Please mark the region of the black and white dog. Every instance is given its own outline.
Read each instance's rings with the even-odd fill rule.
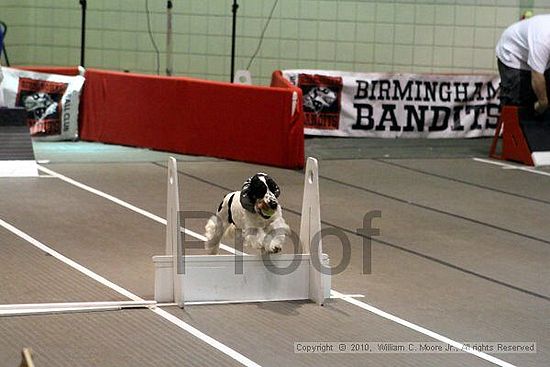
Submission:
[[[257,173],[246,181],[240,191],[231,192],[225,196],[217,211],[217,215],[211,217],[205,226],[206,236],[205,248],[210,255],[219,253],[220,242],[225,233],[236,229],[242,231],[242,237],[245,246],[249,246],[268,253],[276,253],[281,251],[286,235],[291,231],[282,216],[282,211],[278,201],[280,189],[276,182],[265,173]]]

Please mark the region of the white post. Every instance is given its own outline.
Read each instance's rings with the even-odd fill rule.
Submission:
[[[292,117],[295,114],[298,103],[298,95],[296,91],[294,91],[292,97],[291,115]]]
[[[173,296],[174,302],[183,308],[183,297],[181,283],[181,278],[178,272],[178,263],[181,259],[183,250],[181,242],[179,219],[179,210],[180,206],[179,199],[179,191],[177,167],[177,161],[172,157],[170,157],[168,163],[167,205],[167,217],[166,240],[166,255],[172,255],[172,280]]]
[[[300,234],[300,240],[302,247],[302,252],[310,254],[309,285],[309,298],[321,306],[324,302],[324,278],[321,273],[322,255],[321,223],[320,216],[319,186],[318,181],[318,161],[314,158],[309,157],[307,161],[305,173],[304,190],[302,208]],[[313,241],[318,242],[317,248],[313,248]]]
[[[39,314],[71,313],[116,310],[135,308],[144,308],[157,306],[155,301],[108,301],[106,302],[79,302],[57,303],[22,304],[6,304],[0,305],[0,317],[7,316],[19,316]]]

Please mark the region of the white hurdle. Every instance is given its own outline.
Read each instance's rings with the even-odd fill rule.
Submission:
[[[155,301],[165,303],[175,303],[180,306],[196,304],[234,303],[303,300],[312,300],[321,306],[330,295],[331,278],[329,274],[322,274],[321,265],[328,269],[328,256],[322,253],[322,240],[320,236],[321,226],[319,201],[318,162],[313,158],[308,158],[306,166],[300,232],[300,242],[303,253],[299,254],[249,255],[182,255],[184,244],[182,240],[179,220],[180,202],[176,159],[170,157],[168,164],[166,255],[152,257],[155,267]],[[184,268],[178,272],[178,259]],[[314,241],[320,242],[313,251]]]

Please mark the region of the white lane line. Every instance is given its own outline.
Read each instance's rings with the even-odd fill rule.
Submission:
[[[362,294],[341,294],[337,292],[335,291],[334,291],[335,293],[331,293],[330,296],[330,299],[334,299],[351,298],[364,298],[366,297]],[[331,292],[333,291],[332,289],[331,288]],[[338,293],[339,294],[337,295],[336,293]]]
[[[142,302],[146,302],[145,300],[129,291],[114,283],[85,267],[65,256],[51,248],[10,224],[0,218],[0,225],[9,231],[28,242],[34,246],[45,252],[76,270],[117,292],[135,301]],[[242,364],[246,366],[255,367],[261,366],[241,354],[197,329],[165,311],[155,307],[149,309],[156,314],[213,347]]]
[[[492,160],[479,158],[471,158],[475,161],[483,163],[490,164],[502,167],[504,169],[508,169],[519,170],[537,174],[546,176],[550,176],[550,172],[540,171],[533,168],[532,168],[509,164]]]
[[[458,349],[492,363],[504,367],[516,367],[516,366],[497,358],[482,352],[467,347],[463,344],[446,337],[423,327],[415,324],[386,312],[375,307],[346,295],[340,293],[334,290],[331,290],[331,298],[333,296],[386,319],[394,322],[444,343],[448,344]]]
[[[152,311],[177,326],[200,339],[242,364],[246,366],[255,367],[261,367],[261,366],[248,358],[232,349],[226,345],[207,335],[173,315],[159,308],[153,308]]]
[[[399,318],[376,308],[363,302],[356,300],[350,296],[331,289],[331,298],[333,296],[363,309],[374,313],[380,316],[440,341],[447,343],[454,346],[460,346],[459,349],[502,367],[517,367],[509,363],[482,352],[479,352],[467,347],[460,343],[405,320]],[[123,201],[117,198],[62,175],[43,167],[38,166],[38,169],[49,173],[58,177],[66,182],[103,197],[125,207],[137,209],[135,211],[157,221],[161,220],[163,224],[166,224],[166,220]],[[188,234],[198,239],[205,238],[189,230]]]
[[[39,170],[64,181],[70,184],[111,201],[123,207],[133,211],[166,226],[167,223],[166,219],[160,217],[152,213],[131,204],[118,198],[82,183],[42,166],[38,165],[38,170]],[[182,227],[185,233],[199,240],[203,241],[207,240],[204,236],[195,232]],[[221,243],[220,248],[233,254],[244,255],[244,253]]]
[[[15,227],[1,219],[0,220],[0,225],[9,231],[36,247],[80,272],[94,279],[100,283],[110,288],[134,301],[144,301],[144,300],[123,288],[111,282],[105,278],[88,269],[47,246]]]

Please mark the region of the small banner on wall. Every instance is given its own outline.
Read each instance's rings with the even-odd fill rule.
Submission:
[[[406,138],[470,138],[488,136],[494,136],[499,114],[499,76],[495,74],[479,75],[452,75],[363,73],[311,70],[283,70],[283,76],[302,90],[305,119],[305,134],[312,135],[361,137]]]
[[[27,121],[32,137],[42,140],[73,140],[78,138],[78,118],[80,94],[84,81],[84,76],[68,76],[27,71],[12,68],[2,67],[4,77],[0,86],[2,90],[6,107],[24,107],[27,112]]]

